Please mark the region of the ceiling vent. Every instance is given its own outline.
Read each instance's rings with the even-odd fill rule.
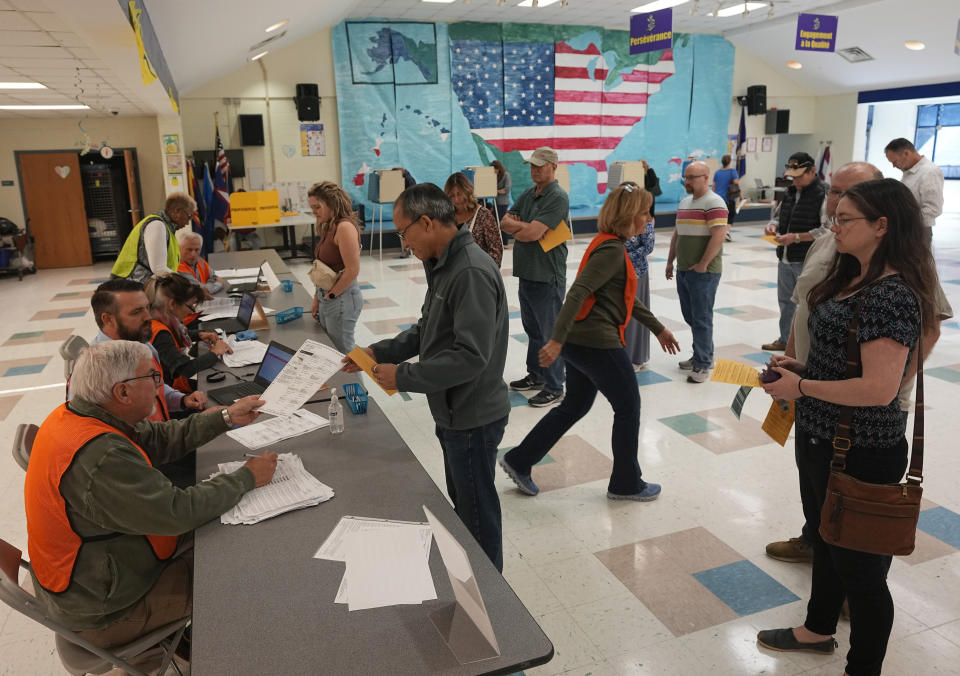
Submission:
[[[873,60],[873,57],[866,52],[862,48],[856,47],[848,48],[837,50],[837,53],[851,63]]]

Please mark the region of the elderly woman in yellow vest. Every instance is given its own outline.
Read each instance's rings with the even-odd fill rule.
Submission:
[[[142,283],[152,276],[176,272],[180,259],[180,250],[174,234],[179,229],[189,224],[197,208],[195,200],[187,194],[180,192],[174,192],[167,197],[163,211],[148,215],[135,226],[125,241],[111,272],[113,277],[129,278]]]
[[[180,248],[180,260],[177,271],[193,284],[198,284],[204,291],[204,295],[207,300],[211,299],[213,295],[223,289],[225,281],[216,275],[212,267],[201,255],[203,244],[203,237],[189,228],[182,228],[176,231],[176,239]]]
[[[539,352],[540,365],[549,366],[562,354],[566,367],[566,395],[560,405],[550,411],[521,442],[500,460],[501,467],[525,494],[536,495],[539,491],[531,475],[532,467],[541,461],[559,439],[592,408],[598,391],[608,400],[613,409],[612,449],[613,465],[606,496],[612,500],[652,501],[658,497],[661,486],[643,480],[637,457],[639,428],[640,399],[636,375],[624,347],[624,330],[633,317],[649,328],[665,351],[674,354],[680,349],[676,339],[636,297],[637,279],[624,245],[625,240],[646,229],[653,196],[633,183],[624,183],[610,193],[598,217],[598,234],[590,244],[582,259],[577,277],[568,293],[554,325],[551,338]]]

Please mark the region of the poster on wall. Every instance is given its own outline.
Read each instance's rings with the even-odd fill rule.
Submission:
[[[800,13],[798,17],[797,26],[795,49],[805,51],[833,52],[835,48],[838,20],[837,16]]]
[[[174,155],[165,155],[167,174],[184,174],[184,159],[180,154]]]
[[[326,156],[325,145],[324,128],[323,124],[311,123],[304,123],[300,125],[301,151],[302,156]]]
[[[757,137],[747,137],[746,142],[746,152],[751,153],[757,153]]]
[[[179,135],[175,134],[163,135],[163,145],[165,154],[170,155],[179,155],[181,152]]]
[[[727,139],[727,147],[726,154],[731,155],[731,157],[735,157],[737,153],[737,148],[738,134],[728,134]]]
[[[654,12],[632,15],[630,22],[630,54],[632,55],[671,48],[673,40],[672,23],[672,7]]]
[[[762,139],[761,152],[772,152],[773,138],[769,136],[764,136]]]

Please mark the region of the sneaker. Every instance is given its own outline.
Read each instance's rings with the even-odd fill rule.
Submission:
[[[692,357],[690,359],[679,362],[678,366],[680,370],[692,370],[694,367]],[[710,369],[714,368],[715,362],[711,362],[709,367]]]
[[[642,363],[640,364],[633,364],[633,370],[638,373],[642,371],[646,368],[647,363]]]
[[[517,486],[522,493],[533,496],[539,494],[539,489],[532,479],[531,475],[527,474],[521,474],[516,470],[506,461],[505,457],[501,457],[498,462],[501,467],[507,475]]]
[[[563,393],[552,393],[542,389],[540,392],[529,399],[528,404],[534,407],[546,407],[561,403],[564,397]]]
[[[687,383],[702,383],[707,381],[710,377],[709,369],[702,369],[697,367],[693,367],[690,374],[687,378]]]
[[[653,501],[657,499],[661,492],[661,485],[654,483],[647,483],[645,488],[638,493],[628,495],[616,494],[608,491],[607,496],[609,500],[627,500],[645,502]]]
[[[543,383],[537,381],[529,374],[522,379],[510,382],[509,386],[511,390],[516,391],[533,390],[542,388]]]
[[[791,538],[786,541],[780,541],[769,543],[766,547],[766,554],[771,558],[785,562],[804,563],[812,563],[813,559],[813,553],[812,546],[805,540],[801,538]]]
[[[774,341],[770,343],[764,344],[761,346],[762,350],[769,351],[785,351],[786,344],[778,338]]]
[[[733,242],[731,234],[728,232],[725,236],[725,241],[728,242]]]
[[[837,646],[836,640],[832,637],[823,641],[815,642],[801,642],[797,640],[791,628],[765,630],[758,632],[757,641],[762,646],[780,652],[809,652],[826,655],[833,654]]]

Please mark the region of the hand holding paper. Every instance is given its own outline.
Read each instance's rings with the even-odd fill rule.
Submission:
[[[572,239],[573,235],[565,221],[562,221],[557,227],[547,232],[539,241],[540,245],[544,252],[548,252],[568,240]]]
[[[369,348],[356,347],[347,355],[358,368],[362,370],[390,396],[397,393],[398,390],[384,386],[373,371],[373,368],[378,365],[367,351]],[[350,372],[354,372],[358,369],[353,369],[349,363],[345,363],[343,370]]]
[[[747,364],[724,359],[717,359],[713,373],[710,380],[713,382],[720,382],[744,386],[757,387],[761,387],[759,376],[755,368]]]

